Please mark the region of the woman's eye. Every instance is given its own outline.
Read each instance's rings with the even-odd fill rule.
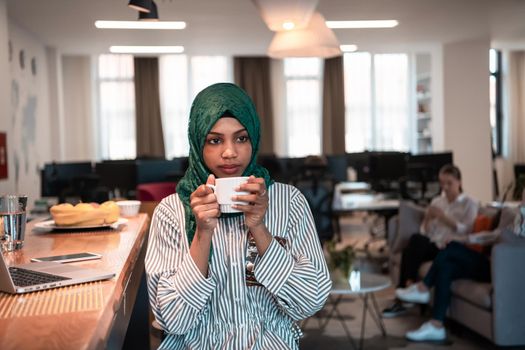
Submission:
[[[239,143],[244,143],[248,141],[249,141],[249,137],[245,135],[241,136],[239,136],[238,139],[237,139]]]
[[[220,143],[220,139],[218,138],[210,138],[206,141],[210,144],[215,145]]]

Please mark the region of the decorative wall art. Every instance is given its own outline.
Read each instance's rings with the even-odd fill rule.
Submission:
[[[7,150],[7,137],[5,132],[0,132],[0,179],[7,179],[8,175]]]

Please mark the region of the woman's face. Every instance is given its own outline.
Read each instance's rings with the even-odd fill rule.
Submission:
[[[449,200],[453,200],[462,192],[460,191],[461,185],[461,181],[454,177],[453,175],[445,173],[440,173],[439,176],[439,182],[442,189]]]
[[[251,159],[252,147],[250,139],[247,131],[237,119],[230,117],[223,117],[218,120],[207,135],[203,150],[203,157],[206,165],[217,178],[241,176],[249,164]]]

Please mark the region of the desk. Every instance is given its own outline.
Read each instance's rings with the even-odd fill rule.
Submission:
[[[352,183],[346,182],[335,184],[332,208],[335,213],[339,215],[348,214],[357,211],[376,211],[374,212],[398,210],[400,201],[396,199],[385,199],[383,195],[370,192],[355,191],[356,187],[362,190],[366,189],[361,185],[352,185]]]
[[[386,337],[386,332],[382,317],[375,298],[374,293],[378,291],[383,290],[389,287],[391,283],[389,278],[381,275],[369,273],[358,273],[350,277],[349,281],[344,281],[339,278],[331,281],[333,282],[329,298],[331,308],[328,314],[326,321],[322,324],[321,328],[323,331],[329,320],[336,314],[348,337],[354,349],[357,349],[353,339],[343,317],[338,310],[338,305],[344,296],[359,295],[363,302],[363,307],[360,339],[359,340],[359,349],[363,349],[364,331],[366,322],[367,310],[370,315],[381,331],[382,335]],[[370,299],[372,302],[372,308],[369,304]]]
[[[85,251],[98,252],[103,254],[103,259],[74,263],[83,266],[115,272],[116,276],[110,280],[94,282],[19,295],[0,293],[0,349],[105,349],[110,348],[118,349],[122,347],[143,274],[147,239],[148,218],[147,214],[139,214],[120,227],[119,231],[109,230],[105,231],[66,233],[45,233],[33,231],[34,222],[27,223],[24,247],[21,251],[3,254],[8,265],[28,263],[32,257],[57,255]]]
[[[340,229],[339,218],[342,216],[351,214],[358,211],[374,212],[384,218],[385,232],[387,231],[388,220],[398,212],[400,201],[397,199],[385,199],[383,195],[369,192],[367,193],[347,191],[353,187],[347,182],[337,183],[334,189],[334,193],[332,205],[332,211],[335,219],[336,230],[340,237]],[[372,231],[370,233],[373,238],[378,235]],[[369,241],[365,246],[365,251],[368,247]]]

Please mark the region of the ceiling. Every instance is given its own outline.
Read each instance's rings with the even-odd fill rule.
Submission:
[[[19,26],[30,31],[40,40],[66,54],[90,54],[108,52],[109,45],[183,45],[187,53],[197,54],[253,55],[265,53],[273,34],[268,30],[252,2],[247,0],[156,0],[161,20],[182,20],[187,22],[186,30],[127,30],[95,29],[94,20],[136,20],[137,12],[127,7],[127,0],[6,0],[9,19]],[[403,48],[417,49],[438,43],[454,42],[483,37],[490,38],[494,47],[516,47],[525,48],[525,0],[319,0],[318,10],[329,20],[388,19],[397,19],[400,23],[398,27],[391,29],[336,29],[335,33],[341,44],[356,44],[362,49],[378,49],[387,50]]]

